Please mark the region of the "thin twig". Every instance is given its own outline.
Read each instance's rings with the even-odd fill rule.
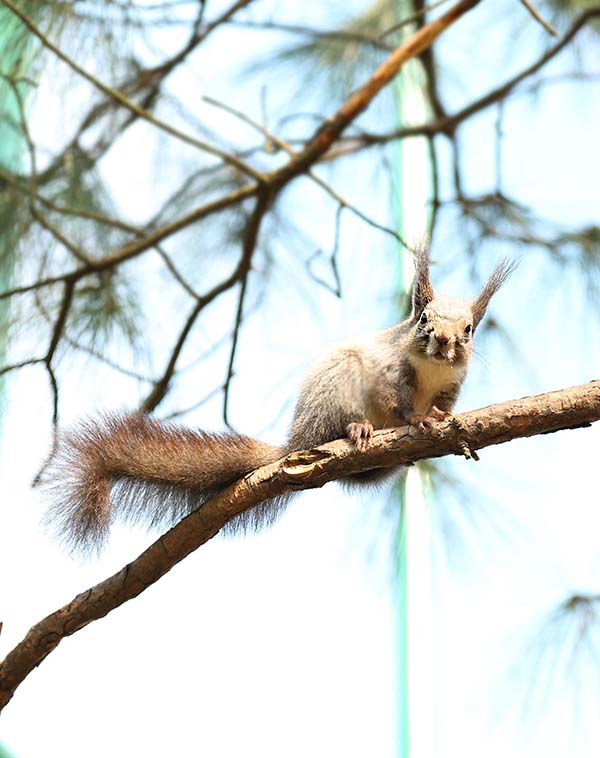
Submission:
[[[72,242],[54,225],[45,218],[34,205],[31,208],[31,216],[45,229],[64,247],[79,261],[86,265],[90,265],[93,259],[78,246]]]
[[[96,88],[128,110],[138,118],[142,118],[154,126],[188,144],[210,154],[217,156],[243,173],[260,182],[264,179],[262,175],[251,166],[235,156],[179,130],[175,127],[157,118],[151,113],[130,100],[122,92],[107,85],[84,69],[49,40],[22,10],[11,0],[0,0],[10,11],[16,15],[39,40],[42,44],[80,76],[90,83]],[[181,54],[183,59],[188,52]],[[242,4],[247,4],[248,0]]]
[[[32,365],[36,365],[45,362],[45,358],[31,358],[15,363],[7,365],[0,367],[0,375],[3,375],[13,371],[18,370],[24,367]]]
[[[110,368],[123,375],[141,382],[148,383],[155,383],[157,379],[143,374],[121,365],[107,356],[95,349],[76,340],[65,334],[62,339],[65,343],[79,351],[87,354],[91,357],[106,365]]]
[[[278,31],[307,36],[315,40],[324,41],[328,40],[363,44],[388,53],[394,48],[381,40],[385,35],[378,38],[357,32],[337,29],[327,30],[319,30],[311,27],[295,24],[289,24],[265,21],[246,21],[233,20],[226,23],[231,26],[270,31]]]
[[[195,403],[187,408],[174,411],[164,416],[164,420],[172,420],[188,414],[189,413],[197,409],[205,404],[218,394],[224,390],[224,385],[220,385],[216,387]]]
[[[58,441],[59,397],[59,387],[55,372],[52,364],[56,350],[64,330],[69,311],[72,303],[75,284],[75,281],[66,281],[64,287],[63,296],[58,316],[52,334],[48,350],[43,360],[48,377],[52,396],[52,442],[51,449],[40,469],[36,474],[33,481],[33,486],[39,484],[44,472],[56,453]]]
[[[64,284],[64,288],[63,297],[46,356],[45,360],[48,365],[52,363],[59,341],[66,323],[67,316],[72,303],[74,291],[75,282],[71,280],[67,280]]]
[[[75,270],[64,274],[50,277],[46,277],[28,285],[23,285],[11,288],[0,293],[0,300],[9,298],[20,294],[24,294],[56,284],[65,282],[79,278],[79,271]]]
[[[102,259],[92,261],[87,265],[60,275],[42,279],[31,284],[15,287],[0,293],[0,300],[14,295],[28,292],[54,284],[71,280],[76,281],[88,275],[110,269],[145,252],[166,238],[207,216],[236,204],[257,193],[259,185],[252,183],[243,186],[217,199],[199,207],[177,220],[167,224],[149,233],[138,241],[130,242]]]
[[[180,368],[177,369],[177,373],[181,375],[192,370],[209,357],[213,355],[227,343],[232,339],[232,333],[228,332],[215,341],[211,346],[201,353],[188,363]]]
[[[28,150],[30,161],[29,197],[29,209],[32,216],[40,225],[48,231],[68,250],[80,261],[85,264],[89,263],[90,259],[80,248],[65,237],[62,232],[44,218],[37,208],[35,200],[37,195],[37,171],[36,148],[29,129],[23,99],[18,87],[10,77],[5,77],[10,84],[16,101],[19,115],[19,122]]]
[[[557,37],[559,36],[557,31],[539,12],[528,0],[519,0],[521,3],[528,11],[535,20],[543,26],[543,28],[553,36]]]
[[[244,234],[242,256],[238,270],[240,283],[240,291],[236,313],[230,354],[224,387],[223,410],[223,420],[228,427],[232,429],[228,417],[228,404],[231,381],[234,375],[234,364],[243,314],[243,310],[249,272],[253,255],[256,248],[261,222],[270,204],[272,198],[270,193],[262,192],[258,197],[253,211],[248,220]]]
[[[431,214],[429,223],[428,236],[431,241],[433,238],[440,205],[440,190],[439,167],[439,159],[437,154],[435,142],[432,137],[428,137],[427,141],[429,153],[429,161],[431,168],[431,182],[432,186],[431,209]]]
[[[404,247],[412,251],[413,250],[397,231],[372,219],[357,207],[351,204],[310,168],[305,172],[309,178],[331,196],[340,206],[347,209],[367,224],[391,236]],[[206,102],[227,112],[254,128],[266,137],[268,141],[284,151],[293,158],[300,154],[286,141],[275,134],[265,126],[260,124],[246,114],[214,97],[207,96],[203,97]]]
[[[56,434],[58,426],[59,410],[59,389],[58,384],[54,370],[51,364],[46,361],[44,361],[49,380],[53,400],[52,404],[53,410],[52,416],[53,438],[52,450],[48,458],[48,463],[52,458],[56,451]],[[46,466],[45,464],[35,477],[34,479],[34,483],[38,482]]]
[[[164,398],[175,373],[178,360],[188,337],[201,311],[221,294],[234,286],[244,274],[245,266],[244,253],[232,274],[199,298],[192,309],[174,346],[162,376],[158,379],[150,392],[140,405],[140,410],[147,413],[152,412]]]
[[[317,275],[311,269],[311,262],[322,255],[322,250],[318,250],[307,259],[306,264],[309,273],[315,282],[324,287],[338,298],[342,298],[341,283],[337,262],[339,247],[341,227],[341,216],[345,206],[340,203],[336,210],[334,230],[334,241],[332,251],[329,257],[329,260],[335,283],[333,287],[328,282]]]
[[[140,411],[146,413],[151,413],[160,403],[165,397],[176,370],[176,365],[182,350],[189,335],[203,307],[200,300],[193,307],[183,327],[172,351],[162,376],[158,380],[154,382],[152,389],[140,405]],[[223,287],[221,291],[223,291],[229,287]],[[229,286],[233,286],[232,282]]]
[[[411,15],[404,18],[386,30],[380,35],[379,39],[383,39],[391,34],[407,25],[415,22],[418,20],[428,12],[435,9],[449,1],[447,0],[438,0],[421,8]]]

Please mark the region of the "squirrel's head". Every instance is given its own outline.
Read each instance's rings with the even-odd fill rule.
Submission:
[[[429,279],[429,256],[427,248],[423,247],[416,250],[415,261],[416,270],[413,288],[412,337],[411,350],[416,356],[425,357],[436,362],[458,365],[467,363],[471,359],[473,334],[484,316],[490,300],[496,291],[501,287],[515,267],[514,261],[502,260],[496,267],[479,294],[472,302],[440,295],[435,292]]]

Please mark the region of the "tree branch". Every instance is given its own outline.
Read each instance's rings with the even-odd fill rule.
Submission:
[[[257,196],[257,208],[265,207],[259,212],[259,223],[272,200],[294,179],[305,173],[333,196],[341,204],[372,225],[393,235],[402,242],[396,233],[370,219],[345,201],[322,180],[311,172],[311,168],[327,151],[353,120],[365,110],[376,96],[398,73],[405,62],[424,51],[455,21],[480,2],[480,0],[460,0],[448,12],[420,29],[388,57],[364,84],[351,94],[338,111],[324,121],[302,148],[296,152],[289,152],[290,158],[283,166],[191,211],[175,221],[164,225],[132,240],[102,258],[89,260],[81,266],[57,276],[46,277],[29,285],[17,286],[0,293],[0,300],[17,294],[26,293],[61,282],[72,291],[76,284],[88,275],[115,268],[123,263],[144,253],[172,235],[210,215],[239,204],[245,199]],[[224,415],[227,416],[227,402],[244,296],[249,257],[244,246],[239,266],[233,274],[204,296],[198,298],[174,347],[165,371],[140,406],[147,412],[154,410],[167,393],[180,353],[199,314],[206,304],[240,280],[241,290],[224,398]],[[90,80],[90,76],[48,41],[26,16],[19,11],[11,0],[0,0],[7,7],[14,12],[43,43],[81,75]],[[114,96],[120,103],[138,113],[139,108],[135,107],[120,93],[99,82],[91,81],[109,96]],[[244,0],[240,0],[234,7],[242,7]],[[32,189],[32,199],[37,189],[35,184]],[[51,378],[50,365],[46,362]]]
[[[238,268],[238,274],[240,282],[240,289],[234,327],[226,380],[224,385],[223,418],[226,425],[230,426],[228,418],[228,404],[231,382],[234,375],[234,364],[243,314],[243,310],[248,278],[254,253],[257,247],[260,227],[273,196],[268,192],[264,192],[259,195],[254,209],[248,220],[243,236],[242,255]]]
[[[176,369],[176,365],[191,330],[201,311],[217,297],[232,287],[238,282],[242,282],[242,293],[245,288],[245,283],[255,248],[260,224],[267,209],[270,199],[270,194],[264,190],[259,196],[254,212],[250,217],[245,231],[241,257],[235,269],[232,274],[204,295],[198,298],[186,322],[174,347],[164,372],[140,406],[141,411],[148,413],[152,412],[165,397]],[[228,373],[227,385],[233,374],[232,366],[234,358],[241,315],[242,294],[235,325],[232,351]]]
[[[306,171],[323,156],[348,125],[364,111],[375,97],[398,73],[405,62],[420,53],[429,46],[455,21],[480,2],[480,0],[461,0],[445,14],[420,29],[396,50],[389,57],[360,88],[351,95],[336,113],[324,121],[302,149],[295,153],[284,166],[262,177],[262,185],[273,195],[279,192],[293,179]],[[175,233],[207,216],[236,204],[249,197],[258,194],[261,184],[257,182],[252,182],[196,209],[174,222],[165,225],[149,234],[143,239],[131,242],[100,260],[59,277],[54,277],[23,287],[19,287],[0,293],[0,298],[6,297],[70,278],[77,279],[88,273],[107,269],[133,258]],[[0,0],[12,8],[11,0]]]
[[[540,13],[528,0],[520,0],[521,3],[528,11],[535,20],[542,25],[545,30],[553,36],[557,37],[558,33],[556,30]]]
[[[586,25],[590,21],[600,16],[600,7],[593,7],[581,13],[561,39],[532,64],[500,85],[453,114],[414,126],[403,127],[392,132],[376,134],[366,133],[343,138],[323,159],[332,160],[355,153],[366,147],[382,145],[394,140],[420,136],[434,136],[439,133],[451,137],[462,123],[474,115],[509,96],[520,83],[536,73],[565,48]]]
[[[447,12],[437,19],[422,27],[388,57],[364,84],[352,93],[339,110],[322,124],[302,150],[280,169],[266,176],[266,182],[273,187],[279,188],[284,186],[293,178],[303,173],[326,153],[334,142],[353,121],[365,110],[380,91],[397,75],[404,64],[424,51],[451,25],[480,2],[480,0],[461,0]]]
[[[142,118],[158,128],[186,143],[203,151],[216,156],[235,167],[242,173],[259,181],[261,180],[261,174],[248,164],[233,155],[221,150],[215,146],[198,139],[159,119],[150,112],[126,97],[124,93],[105,84],[84,69],[50,41],[22,10],[15,5],[11,0],[0,0],[14,15],[18,17],[34,36],[38,38],[42,44],[80,76],[110,98],[129,111],[137,118]],[[193,39],[182,53],[182,61],[189,52],[197,44]],[[247,4],[250,0],[235,3],[234,9]],[[198,41],[204,37],[200,36]]]
[[[271,30],[306,36],[314,40],[352,42],[360,43],[385,52],[391,52],[393,46],[382,41],[384,36],[390,34],[390,30],[379,36],[379,38],[356,32],[340,29],[322,30],[303,25],[280,23],[269,21],[240,21],[235,19],[227,22],[231,26],[260,30]],[[404,23],[409,23],[411,19],[407,19]]]
[[[48,277],[37,281],[29,285],[18,286],[0,293],[0,301],[16,294],[20,294],[61,282],[77,281],[87,275],[111,269],[145,252],[165,239],[207,216],[239,203],[243,200],[256,194],[258,190],[259,185],[252,183],[244,185],[217,199],[204,204],[178,219],[150,232],[140,240],[129,242],[111,254],[81,267],[57,276]]]
[[[437,423],[426,433],[412,426],[377,431],[368,450],[360,453],[348,440],[338,440],[308,451],[295,452],[276,462],[253,471],[223,491],[176,525],[121,571],[77,596],[68,604],[34,625],[23,639],[7,656],[0,666],[0,709],[8,703],[19,685],[63,639],[138,595],[194,550],[212,538],[229,521],[243,511],[284,493],[322,486],[329,481],[374,468],[409,464],[422,459],[455,454],[473,457],[476,450],[515,439],[589,425],[600,418],[600,381],[592,381],[584,385],[503,403],[459,415],[445,422]]]

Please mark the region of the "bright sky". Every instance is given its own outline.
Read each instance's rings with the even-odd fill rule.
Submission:
[[[140,597],[66,640],[21,686],[3,715],[0,737],[19,757],[73,758],[115,755],[242,757],[396,756],[396,582],[388,534],[394,519],[384,517],[386,494],[361,498],[331,486],[303,494],[279,526],[262,536],[226,541],[215,538]],[[599,591],[598,517],[595,472],[600,431],[595,428],[535,438],[483,451],[479,465],[456,460],[445,469],[464,480],[474,508],[462,510],[449,498],[431,504],[433,523],[446,511],[463,522],[471,512],[476,526],[457,532],[465,540],[450,550],[435,542],[432,671],[435,702],[433,754],[441,756],[589,756],[600,748],[591,666],[578,674],[580,693],[571,690],[574,661],[559,661],[537,668],[527,649],[544,619],[569,592]],[[48,397],[44,373],[31,369],[11,378],[1,450],[0,606],[3,623],[0,656],[19,641],[29,626],[138,554],[149,537],[118,528],[104,557],[84,565],[68,557],[37,526],[43,507],[28,485],[48,449]],[[388,281],[396,275],[388,254],[364,225],[347,220],[341,243],[345,298],[340,303],[323,290],[307,308],[301,285],[280,279],[265,314],[257,311],[245,330],[232,406],[234,422],[246,433],[260,434],[292,395],[317,345],[387,323],[393,318]],[[479,346],[485,360],[475,362],[458,407],[464,409],[582,382],[598,376],[599,323],[574,276],[560,276],[543,255],[530,253],[493,307],[516,345],[512,355],[491,339]],[[512,135],[504,163],[507,192],[534,202],[543,215],[568,225],[597,221],[599,156],[590,150],[590,135],[600,133],[596,85],[583,85],[582,96],[565,99],[561,84],[554,86],[533,107],[522,98],[507,110],[504,129]],[[96,407],[134,404],[137,388],[95,368],[95,385],[68,376],[63,413],[67,420]],[[119,200],[135,218],[151,201],[160,167],[149,166],[131,138],[104,168],[123,187],[118,165],[126,154],[132,183]],[[484,77],[497,60],[480,42],[481,17],[466,21],[453,32],[453,57],[476,59]],[[451,243],[440,289],[460,295],[471,292],[467,271],[453,271]],[[490,175],[493,147],[469,131],[471,153],[481,158],[481,182]],[[209,364],[199,387],[187,388],[192,401],[220,381],[220,366]],[[208,406],[188,420],[208,428],[220,423],[218,404]],[[291,411],[288,405],[263,437],[281,440]],[[314,207],[310,232],[331,231],[331,217]],[[201,333],[208,344],[223,322],[218,308]],[[199,70],[201,92],[218,94],[221,86]],[[49,97],[42,109],[48,124],[58,115]],[[265,382],[264,358],[279,358]],[[377,198],[365,197],[365,206],[377,217]],[[353,176],[351,167],[338,178],[340,188]],[[523,717],[522,700],[530,705],[530,717]]]

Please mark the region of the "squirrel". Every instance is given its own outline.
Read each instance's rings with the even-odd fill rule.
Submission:
[[[473,302],[437,295],[430,282],[428,249],[423,246],[415,251],[415,276],[412,291],[412,313],[406,321],[334,350],[308,374],[301,387],[287,441],[281,448],[235,433],[211,433],[164,422],[140,413],[110,413],[80,423],[59,438],[58,450],[48,474],[51,503],[46,520],[72,549],[87,551],[102,548],[114,518],[143,522],[151,526],[172,525],[245,474],[297,450],[309,449],[346,436],[360,451],[369,447],[373,430],[407,424],[427,426],[433,421],[448,419],[452,412],[471,361],[473,336],[486,311],[489,301],[514,269],[514,262],[501,260]],[[282,496],[242,513],[230,523],[230,531],[261,526],[275,521],[290,496]],[[383,480],[395,469],[376,469],[347,477],[347,481],[363,485]]]

